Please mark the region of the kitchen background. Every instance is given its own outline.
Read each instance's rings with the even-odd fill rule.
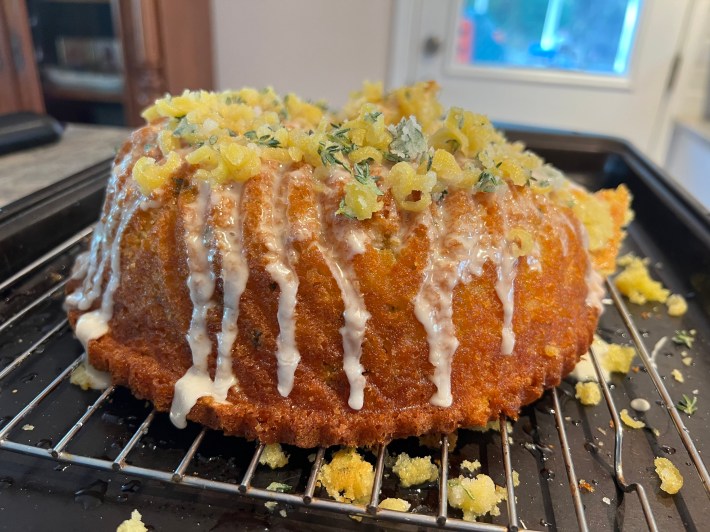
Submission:
[[[382,80],[388,88],[421,79],[436,79],[442,86],[442,101],[482,112],[500,122],[597,133],[627,138],[710,209],[710,0],[358,0],[301,0],[297,2],[225,0],[0,0],[0,114],[24,109],[45,112],[64,122],[127,126],[140,125],[140,110],[164,92],[179,92],[186,88],[220,89],[271,85],[281,92],[292,91],[315,100],[324,98],[335,106],[343,103],[347,94],[366,80]]]

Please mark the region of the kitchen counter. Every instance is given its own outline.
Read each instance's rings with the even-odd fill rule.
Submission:
[[[59,142],[0,156],[0,208],[29,194],[72,175],[81,170],[106,159],[113,157],[117,148],[127,137],[130,130],[124,128],[77,124],[67,124]]]

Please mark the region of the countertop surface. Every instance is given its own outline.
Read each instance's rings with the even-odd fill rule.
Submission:
[[[130,130],[124,128],[90,125],[68,124],[58,142],[10,154],[0,156],[0,208],[6,205],[101,161],[113,157],[117,148],[128,136]]]

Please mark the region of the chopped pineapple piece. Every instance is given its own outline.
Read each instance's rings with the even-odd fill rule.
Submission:
[[[657,457],[654,461],[655,470],[661,482],[660,489],[670,494],[676,494],[683,487],[683,478],[681,474],[674,464],[668,459],[664,457]]]
[[[620,412],[620,417],[623,423],[631,428],[636,429],[640,429],[646,426],[644,422],[637,420],[633,419],[628,413],[627,409],[622,409]]]

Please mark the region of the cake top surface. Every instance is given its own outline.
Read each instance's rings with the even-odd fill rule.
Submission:
[[[270,88],[259,90],[251,88],[216,93],[203,91],[185,92],[178,96],[165,96],[143,112],[144,118],[160,130],[156,139],[163,158],[142,157],[135,164],[132,175],[146,196],[161,189],[180,168],[189,165],[193,178],[218,186],[232,181],[243,182],[259,174],[263,163],[273,162],[286,167],[313,166],[315,176],[325,183],[332,172],[349,174],[337,214],[364,221],[383,208],[382,196],[389,190],[401,211],[421,212],[450,192],[461,189],[476,193],[494,193],[512,187],[531,187],[535,192],[550,196],[556,203],[572,208],[588,229],[591,249],[602,248],[612,231],[607,205],[590,195],[576,193],[562,174],[517,142],[509,143],[484,115],[454,107],[446,111],[437,98],[439,87],[435,82],[422,82],[385,93],[381,83],[366,83],[341,110],[331,110],[322,102],[310,103],[291,93],[282,97]]]

